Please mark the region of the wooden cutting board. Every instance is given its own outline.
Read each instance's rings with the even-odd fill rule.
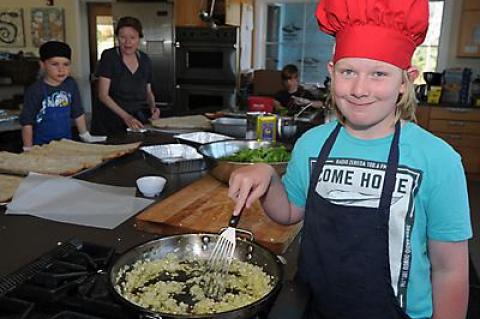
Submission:
[[[151,206],[136,217],[138,229],[145,231],[165,235],[185,233],[218,233],[220,229],[226,227],[234,207],[234,203],[227,195],[228,187],[212,177],[207,175],[163,200]],[[265,214],[258,200],[251,208],[244,211],[237,227],[251,231],[256,242],[277,254],[282,254],[301,229],[302,223],[286,226],[275,223]]]

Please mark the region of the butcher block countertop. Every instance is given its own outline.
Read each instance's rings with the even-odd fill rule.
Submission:
[[[154,233],[165,235],[183,233],[218,233],[222,228],[226,227],[234,207],[234,203],[227,195],[228,187],[211,176],[207,175],[150,207],[136,217],[138,229]],[[283,254],[302,227],[302,223],[286,226],[275,223],[265,214],[258,200],[250,209],[245,209],[237,227],[252,232],[256,242],[277,254]]]

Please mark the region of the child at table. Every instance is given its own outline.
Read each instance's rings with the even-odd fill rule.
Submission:
[[[43,44],[39,49],[41,70],[44,72],[43,77],[26,89],[23,108],[20,117],[20,122],[22,126],[22,133],[23,147],[26,152],[34,145],[46,144],[53,140],[58,140],[63,138],[72,139],[71,120],[73,118],[80,137],[84,142],[96,142],[105,141],[105,137],[91,135],[87,129],[84,112],[81,102],[79,89],[74,79],[70,77],[71,65],[71,49],[66,43],[55,41],[50,41]]]
[[[316,13],[321,30],[336,37],[335,55],[327,67],[332,79],[331,93],[338,120],[316,127],[305,133],[297,142],[283,180],[266,164],[253,165],[233,172],[230,181],[229,196],[237,202],[233,213],[237,215],[245,204],[249,208],[256,199],[260,199],[265,212],[278,223],[289,224],[303,221],[298,277],[309,287],[312,296],[306,317],[323,319],[346,318],[352,319],[465,318],[468,301],[468,240],[472,235],[465,175],[459,154],[445,142],[415,124],[415,102],[413,82],[420,72],[410,64],[414,49],[425,40],[429,16],[427,0],[321,0]]]

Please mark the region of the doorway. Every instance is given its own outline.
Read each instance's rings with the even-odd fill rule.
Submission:
[[[101,2],[103,3],[90,2],[87,3],[88,23],[89,54],[90,68],[90,79],[92,102],[92,106],[94,105],[97,94],[97,83],[95,75],[95,71],[102,52],[106,49],[114,46],[114,29],[111,3]]]

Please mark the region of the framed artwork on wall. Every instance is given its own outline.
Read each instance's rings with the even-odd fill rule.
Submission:
[[[57,41],[65,41],[64,14],[63,8],[47,7],[49,8],[31,8],[31,23],[32,43],[34,47],[39,47],[45,42],[54,40]]]
[[[25,45],[24,29],[23,14],[23,9],[19,8],[0,8],[0,47],[6,47],[10,48],[19,47],[24,47]]]

